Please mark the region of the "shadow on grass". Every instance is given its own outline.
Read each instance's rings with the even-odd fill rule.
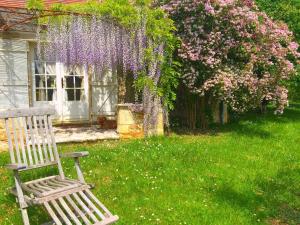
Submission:
[[[215,197],[218,202],[223,202],[240,211],[245,211],[252,215],[253,224],[259,221],[262,221],[268,224],[277,225],[300,225],[300,169],[287,169],[279,172],[276,176],[266,180],[262,180],[258,178],[255,182],[255,190],[246,190],[241,192],[234,190],[231,186],[227,185],[221,186],[215,193]]]
[[[255,112],[250,112],[243,115],[235,115],[230,123],[225,125],[211,125],[208,129],[204,130],[196,130],[192,131],[186,128],[182,129],[175,129],[174,132],[179,135],[212,135],[212,136],[224,133],[232,132],[241,135],[249,137],[257,137],[265,139],[272,137],[272,132],[265,127],[268,124],[274,123],[278,124],[287,123],[300,122],[300,103],[292,103],[285,111],[283,115],[274,115],[274,109],[269,109],[268,113],[262,114]]]

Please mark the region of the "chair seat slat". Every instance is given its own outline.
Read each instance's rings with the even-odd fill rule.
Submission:
[[[77,225],[82,225],[82,224],[78,219],[77,217],[72,211],[66,203],[64,199],[62,197],[57,199],[59,200],[59,201],[61,205],[64,209],[65,211],[69,216],[75,223]]]
[[[86,225],[91,225],[91,223],[87,217],[86,216],[76,204],[68,194],[66,197],[66,198],[71,207],[75,210],[75,211],[82,219]]]
[[[100,221],[97,218],[90,209],[80,198],[77,193],[73,193],[72,195],[76,201],[77,202],[78,202],[81,207],[85,212],[93,221],[95,223]]]
[[[105,217],[103,213],[101,212],[100,211],[90,199],[81,191],[79,193],[80,195],[88,205],[88,206],[92,208],[101,219],[105,219]]]
[[[62,224],[57,216],[47,201],[46,203],[45,201],[44,205],[46,209],[49,213],[52,218],[56,224],[57,225],[62,225]]]
[[[50,201],[51,203],[54,207],[57,213],[59,214],[60,218],[62,218],[64,222],[68,225],[72,225],[71,221],[70,221],[66,215],[56,201],[57,200],[52,200]]]
[[[97,203],[97,205],[101,207],[106,214],[110,216],[114,216],[113,215],[104,205],[104,204],[99,201],[89,189],[85,190],[84,193],[86,193],[89,198],[93,200],[93,201]]]

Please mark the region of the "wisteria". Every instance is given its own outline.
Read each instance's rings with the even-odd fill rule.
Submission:
[[[146,19],[142,19],[140,26],[132,28],[125,28],[121,26],[114,21],[100,16],[67,15],[61,17],[57,20],[48,22],[45,36],[45,40],[37,42],[43,44],[44,53],[46,58],[52,61],[57,61],[70,66],[77,65],[84,65],[96,71],[99,76],[108,70],[118,74],[133,75],[134,79],[138,79],[139,75],[142,74],[152,81],[152,85],[157,86],[159,82],[161,74],[161,70],[160,66],[164,55],[164,42],[155,42],[146,35]],[[161,105],[161,98],[149,87],[145,84],[143,95],[144,129],[146,135],[155,134],[157,122],[158,112]],[[39,40],[43,36],[38,34],[37,37]],[[116,68],[121,68],[122,71],[116,71]]]
[[[45,47],[45,56],[49,59],[58,61],[68,65],[86,65],[96,67],[98,71],[111,70],[114,65],[122,65],[124,73],[131,71],[136,78],[138,72],[144,69],[144,49],[147,40],[145,34],[145,29],[143,24],[138,28],[134,30],[126,29],[116,24],[112,21],[95,16],[89,17],[74,15],[69,16],[65,16],[56,22],[51,22],[46,26],[48,27],[46,37],[47,43]]]
[[[228,103],[235,111],[244,111],[252,107],[256,107],[263,101],[272,101],[277,103],[277,112],[282,113],[284,108],[287,104],[287,90],[282,83],[295,74],[295,69],[300,57],[299,46],[294,40],[293,35],[289,30],[286,24],[273,21],[264,12],[260,12],[253,0],[172,0],[164,7],[176,21],[178,33],[182,41],[178,56],[183,60],[184,70],[183,78],[186,84],[193,92],[201,94],[211,94]]]

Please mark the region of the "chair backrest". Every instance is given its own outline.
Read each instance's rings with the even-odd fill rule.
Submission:
[[[23,170],[58,164],[61,173],[62,172],[61,165],[53,132],[52,125],[51,115],[55,114],[55,110],[52,108],[28,108],[24,109],[18,108],[20,109],[13,109],[0,112],[0,119],[4,119],[9,148],[10,157],[12,163],[26,166],[27,168]]]

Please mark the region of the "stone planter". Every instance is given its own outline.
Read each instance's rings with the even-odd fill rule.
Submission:
[[[143,112],[135,112],[130,108],[130,104],[121,104],[117,105],[117,131],[122,139],[135,138],[140,138],[144,137],[144,133],[143,124],[144,116]],[[164,131],[163,114],[161,111],[158,116],[158,123],[156,127],[156,132],[152,132],[157,134],[158,135],[164,135]]]

